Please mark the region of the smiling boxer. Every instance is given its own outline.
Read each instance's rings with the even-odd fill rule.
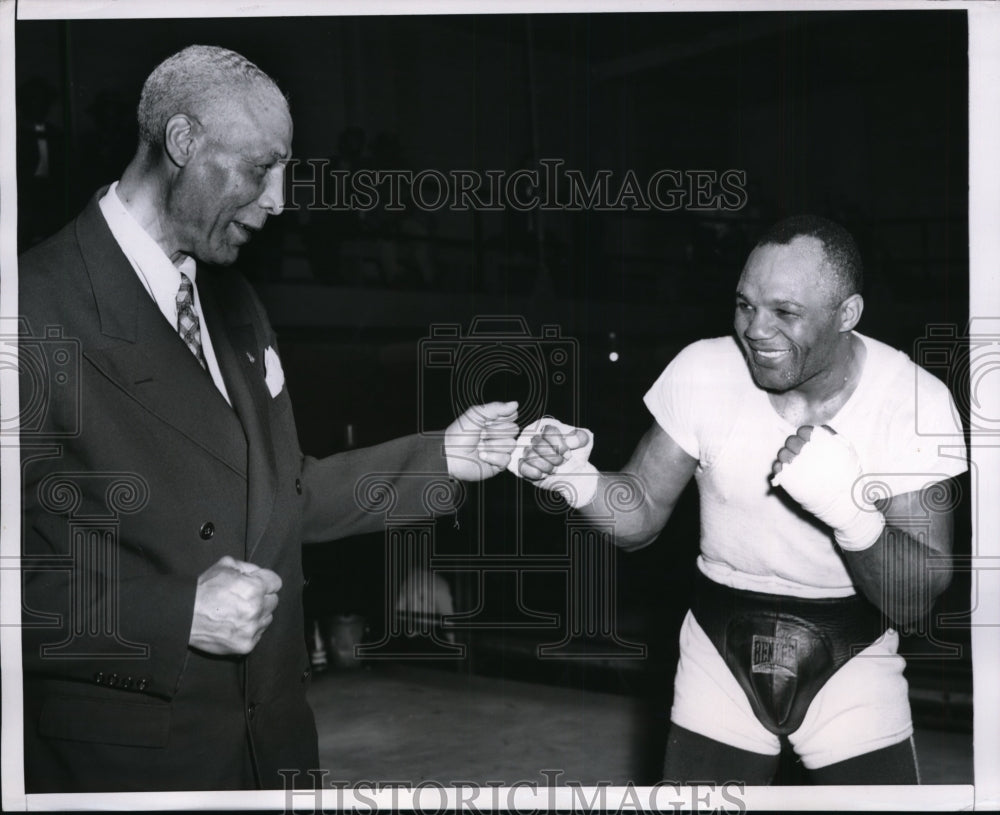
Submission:
[[[841,226],[814,216],[797,216],[775,224],[751,251],[737,285],[733,336],[702,340],[682,349],[644,397],[655,420],[620,473],[599,473],[587,460],[593,440],[585,431],[543,419],[523,433],[510,468],[544,488],[557,490],[586,517],[615,520],[616,544],[631,550],[655,541],[689,480],[695,476],[700,494],[701,534],[695,597],[682,625],[664,778],[679,783],[710,780],[765,784],[773,781],[785,739],[817,784],[918,783],[907,687],[896,627],[920,618],[949,583],[953,531],[949,480],[968,469],[947,387],[902,353],[855,330],[863,310],[861,257],[851,236]],[[628,509],[605,499],[622,478],[640,486],[642,499]],[[916,432],[916,394],[920,392],[921,433]],[[938,447],[945,436],[951,449],[947,456]],[[928,437],[924,428],[939,430],[941,438]]]

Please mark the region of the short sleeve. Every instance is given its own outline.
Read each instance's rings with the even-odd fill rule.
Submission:
[[[957,407],[947,387],[937,378],[918,366],[913,366],[914,378],[909,384],[915,396],[893,422],[894,449],[898,451],[902,472],[921,472],[947,477],[956,476],[968,470],[967,449]]]
[[[698,398],[704,387],[705,372],[711,368],[704,341],[685,347],[668,365],[644,397],[644,402],[658,424],[688,455],[700,460],[704,401]]]
[[[946,479],[962,475],[968,468],[967,449],[959,414],[949,390],[941,380],[912,362],[905,353],[868,340],[870,359],[876,370],[875,387],[868,391],[863,402],[864,409],[851,416],[851,427],[844,427],[858,450],[866,476],[864,480],[865,488],[871,494],[899,495],[918,492]]]

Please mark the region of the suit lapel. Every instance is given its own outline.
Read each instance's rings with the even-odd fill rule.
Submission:
[[[102,189],[77,221],[77,236],[99,313],[102,340],[99,346],[85,348],[83,353],[110,380],[148,411],[241,475],[246,475],[244,439],[232,411],[200,365],[165,319],[138,279],[134,271],[115,241],[97,205]]]
[[[234,297],[227,297],[224,291],[223,274],[210,271],[206,275],[199,274],[199,292],[217,358],[233,406],[243,425],[248,445],[248,481],[247,554],[248,560],[258,545],[269,520],[275,499],[277,472],[273,436],[268,419],[270,395],[266,390],[264,374],[264,343],[257,337],[251,315],[236,305]]]

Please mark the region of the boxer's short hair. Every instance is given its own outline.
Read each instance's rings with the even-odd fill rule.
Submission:
[[[786,245],[799,236],[814,237],[821,241],[826,259],[835,274],[838,292],[842,299],[862,291],[864,279],[862,259],[856,243],[850,233],[841,225],[820,216],[806,214],[786,218],[776,223],[763,234],[755,247],[759,247],[769,244]]]

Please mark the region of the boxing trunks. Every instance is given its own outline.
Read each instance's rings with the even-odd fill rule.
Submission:
[[[775,735],[786,735],[796,731],[802,723],[811,701],[831,676],[853,656],[877,640],[888,628],[879,610],[861,596],[812,599],[768,594],[725,587],[705,577],[699,570],[691,610],[696,620],[712,642],[743,689],[758,720]]]

